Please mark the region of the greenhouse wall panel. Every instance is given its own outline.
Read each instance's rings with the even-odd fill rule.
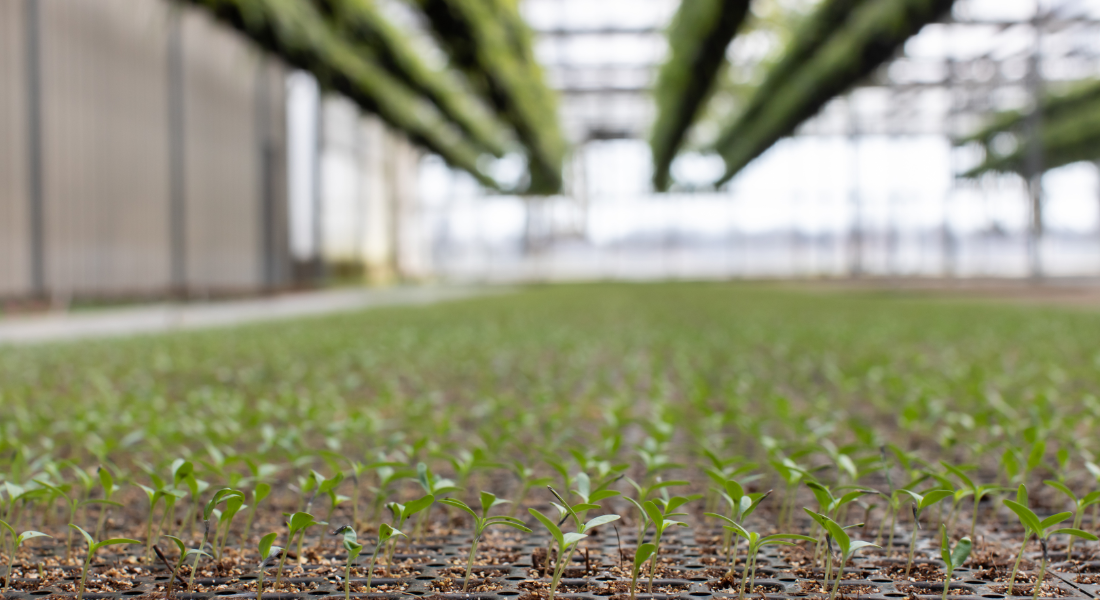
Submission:
[[[19,296],[29,294],[31,287],[28,178],[26,119],[27,104],[25,83],[26,75],[25,67],[24,6],[22,2],[0,2],[0,296]]]

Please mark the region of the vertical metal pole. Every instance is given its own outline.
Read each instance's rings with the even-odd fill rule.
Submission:
[[[849,95],[848,99],[849,141],[851,152],[851,175],[850,200],[853,212],[851,236],[849,275],[854,278],[858,278],[862,275],[863,267],[863,230],[862,199],[860,191],[859,154],[859,129],[857,116],[855,112],[853,97]]]
[[[1041,56],[1043,18],[1041,0],[1035,0],[1035,14],[1032,20],[1034,35],[1034,45],[1028,61],[1028,90],[1033,104],[1026,120],[1027,142],[1024,167],[1028,189],[1031,218],[1028,240],[1029,276],[1036,280],[1043,278],[1043,267],[1041,253],[1041,245],[1043,233],[1043,201],[1042,178],[1044,167],[1044,156],[1042,144],[1042,116],[1041,112],[1042,92]]]
[[[40,33],[41,29],[39,0],[25,0],[25,59],[27,100],[28,172],[28,184],[31,293],[34,297],[44,298],[47,292],[46,286],[43,161]]]
[[[259,194],[261,287],[271,289],[277,285],[276,260],[276,215],[274,191],[274,146],[271,134],[272,103],[270,77],[270,63],[265,54],[259,58],[256,86],[256,123],[258,135],[259,165]]]
[[[957,183],[954,150],[950,149],[948,164],[951,170],[951,187],[946,193],[943,200],[940,238],[941,244],[942,276],[946,279],[954,277],[956,270],[956,241],[950,224],[950,206]],[[948,136],[953,136],[957,114],[961,109],[956,87],[957,74],[956,61],[952,53],[953,47],[949,44],[948,49],[949,54],[946,62],[949,105],[946,128]]]
[[[182,9],[173,3],[169,8],[167,46],[167,96],[169,180],[169,253],[171,294],[182,296],[187,293],[186,194],[186,139],[184,105],[185,81],[182,27]]]
[[[316,283],[323,283],[326,277],[324,243],[322,161],[322,156],[324,149],[324,115],[323,94],[318,84],[318,94],[316,99],[314,148],[312,169],[313,173],[312,207],[313,211],[313,238],[316,266]]]

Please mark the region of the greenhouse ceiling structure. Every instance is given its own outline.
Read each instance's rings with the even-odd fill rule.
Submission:
[[[572,91],[551,86],[553,67],[535,60],[538,40],[571,33],[533,30],[525,21],[520,0],[392,0],[414,13],[445,63],[425,55],[425,47],[390,17],[382,0],[187,0],[204,7],[292,65],[315,74],[323,87],[343,94],[455,168],[466,171],[488,188],[504,187],[487,173],[488,158],[519,151],[526,157],[527,175],[506,192],[534,195],[561,194],[570,145],[609,136],[648,137],[652,155],[654,188],[663,192],[674,186],[671,165],[687,149],[713,153],[724,161],[724,172],[714,185],[724,184],[775,144],[893,58],[908,39],[930,23],[949,19],[955,0],[821,0],[785,25],[789,31],[781,52],[760,64],[762,75],[745,88],[741,104],[715,121],[708,111],[716,89],[731,77],[730,47],[760,24],[752,0],[697,0],[676,3],[665,24],[646,30],[615,29],[576,33],[653,35],[663,37],[666,50],[653,68],[653,79],[631,91],[652,98],[654,109],[642,131],[565,134],[557,98]],[[1084,83],[1044,102],[1042,142],[1049,166],[1091,158],[1100,136],[1100,85]],[[965,175],[1021,171],[1026,143],[1023,112],[997,114],[986,129],[961,141],[980,145],[988,158]],[[692,143],[692,131],[708,116],[717,132],[703,147]]]

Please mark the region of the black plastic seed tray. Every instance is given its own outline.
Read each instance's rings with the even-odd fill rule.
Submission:
[[[372,580],[372,594],[352,592],[352,597],[390,600],[437,597],[447,600],[516,600],[548,586],[549,580],[533,562],[534,553],[544,551],[548,541],[534,536],[509,545],[507,555],[520,557],[506,564],[474,566],[475,574],[491,573],[489,577],[479,576],[470,583],[485,591],[454,592],[461,587],[470,536],[458,534],[436,543],[414,546],[412,554],[399,554],[395,558],[419,560],[407,577],[394,578],[377,575]],[[654,588],[662,592],[647,595],[648,578],[639,578],[637,597],[643,600],[724,600],[738,597],[744,548],[733,582],[721,578],[727,567],[724,557],[703,554],[691,534],[669,534],[662,540],[661,565],[678,576],[654,580]],[[621,546],[611,537],[605,535],[587,540],[587,553],[576,552],[555,596],[564,600],[596,600],[629,596],[628,580],[621,575],[629,572],[633,546]],[[847,578],[841,581],[839,595],[849,600],[940,599],[943,582],[903,582],[885,575],[885,566],[899,561],[870,557],[857,558],[845,570]],[[746,591],[746,597],[767,600],[802,598],[817,600],[828,597],[818,578],[799,576],[777,549],[771,546],[759,554],[754,591]],[[283,580],[309,589],[298,593],[275,592],[272,568],[265,577],[263,598],[270,600],[299,600],[344,597],[342,554],[331,554],[332,542],[326,539],[328,565],[303,565],[302,570]],[[256,580],[254,573],[236,577],[195,579],[203,593],[184,593],[178,583],[173,597],[182,600],[207,600],[215,598],[255,598],[257,593],[243,589]],[[1006,599],[999,590],[1004,584],[972,578],[968,567],[954,572],[948,596],[956,600]],[[166,570],[162,569],[154,576],[133,578],[131,589],[109,593],[86,592],[84,598],[118,600],[145,597],[165,598]],[[1064,598],[1100,598],[1100,584],[1077,582],[1081,575],[1050,570]],[[56,586],[5,594],[5,598],[17,599],[77,596]],[[918,542],[920,562],[941,566],[927,539]],[[79,576],[78,568],[65,566],[67,583]],[[352,589],[365,585],[365,578],[352,576]],[[33,579],[16,580],[17,585],[33,586]],[[897,537],[894,544],[908,546],[908,538]]]

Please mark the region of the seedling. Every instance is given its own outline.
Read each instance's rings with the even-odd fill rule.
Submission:
[[[1064,512],[1053,515],[1041,521],[1031,509],[1017,502],[1005,499],[1003,503],[1016,514],[1026,529],[1030,528],[1039,540],[1042,551],[1042,558],[1040,572],[1035,583],[1033,598],[1037,598],[1043,582],[1048,561],[1048,553],[1047,540],[1053,535],[1064,534],[1096,542],[1097,536],[1076,528],[1066,528],[1052,529],[1053,527],[1069,518],[1073,513]],[[1025,542],[1027,536],[1025,530]]]
[[[650,522],[654,525],[655,531],[652,543],[658,548],[655,552],[659,552],[660,541],[664,531],[673,526],[687,527],[686,523],[668,518],[676,516],[684,516],[688,513],[679,513],[675,510],[695,498],[676,496],[665,502],[660,502],[660,506],[654,501],[646,501],[641,505]],[[652,593],[652,587],[657,561],[655,557],[650,564],[648,593]]]
[[[941,600],[946,600],[949,589],[951,578],[954,570],[962,566],[966,561],[972,549],[972,543],[970,537],[963,537],[956,545],[953,551],[950,547],[950,544],[946,526],[941,523],[941,558],[945,566],[945,578]],[[1038,589],[1038,583],[1035,588]]]
[[[350,600],[350,588],[351,570],[363,548],[362,544],[357,542],[357,536],[353,527],[349,526],[343,526],[335,531],[333,535],[343,535],[342,543],[347,553],[345,569],[345,600]]]
[[[258,546],[258,553],[261,560],[259,564],[257,586],[257,600],[262,600],[262,596],[264,584],[264,576],[265,570],[273,558],[279,554],[282,548],[277,546],[272,545],[277,537],[277,533],[273,532],[265,535],[260,539]]]
[[[406,534],[384,523],[379,526],[378,538],[369,564],[366,585],[366,593],[370,595],[371,589],[371,583],[377,558],[379,552],[390,540],[399,536],[407,538]]]
[[[147,563],[151,561],[152,543],[155,534],[158,535],[167,514],[171,512],[176,500],[184,496],[183,492],[176,490],[168,489],[161,485],[154,489],[144,485],[137,484],[145,492],[149,502],[149,510],[147,522],[147,537],[145,559]],[[155,512],[157,505],[162,499],[165,500],[164,515],[154,534],[153,525]],[[157,485],[159,478],[156,478],[153,483]]]
[[[836,497],[828,487],[815,481],[808,481],[806,485],[811,489],[819,506],[820,513],[829,517],[834,520],[838,519],[841,508],[868,493],[874,493],[873,490],[855,489]],[[814,558],[815,564],[824,541],[824,537],[818,539],[815,548]],[[828,533],[825,527],[821,525],[822,536]]]
[[[674,486],[689,485],[691,482],[678,480],[662,481],[658,481],[648,486],[642,486],[629,478],[625,479],[636,491],[638,495],[636,499],[634,499],[624,496],[639,512],[639,518],[637,538],[637,544],[641,544],[649,524],[649,518],[643,507],[644,503],[648,500],[649,495],[656,491]]]
[[[1073,523],[1072,528],[1076,529],[1080,529],[1084,510],[1088,507],[1100,503],[1100,490],[1094,491],[1079,499],[1064,483],[1046,479],[1045,484],[1060,491],[1068,497],[1072,503]],[[1072,555],[1074,543],[1076,538],[1071,535],[1067,547],[1067,560],[1072,560]]]
[[[514,516],[525,500],[530,490],[536,486],[547,485],[551,482],[551,478],[547,477],[535,477],[534,470],[517,461],[513,463],[513,470],[520,482],[520,492],[517,500],[513,503],[509,512],[509,516]]]
[[[263,482],[258,482],[255,486],[251,493],[252,499],[252,503],[249,508],[249,512],[241,539],[242,543],[248,539],[257,509],[258,505],[269,496],[272,489],[270,484]]]
[[[4,521],[0,521],[0,525],[11,537],[13,541],[9,555],[9,559],[7,573],[2,594],[8,591],[11,582],[15,557],[18,550],[25,541],[37,537],[53,537],[46,534],[35,531],[26,531],[17,535],[14,528]],[[4,538],[1,532],[0,534],[0,539]]]
[[[459,489],[452,480],[441,477],[432,473],[425,463],[422,462],[417,464],[417,481],[427,494],[433,497],[440,497],[447,494],[459,491]],[[418,540],[422,535],[430,513],[430,508],[433,503],[429,503],[425,508],[423,514],[419,517],[416,525],[414,529],[414,535]]]
[[[830,593],[829,600],[833,600],[838,590],[840,582],[843,578],[843,573],[845,565],[858,550],[868,547],[880,547],[874,544],[858,540],[851,540],[845,529],[827,516],[814,512],[809,509],[804,508],[805,512],[826,529],[828,535],[826,539],[831,551],[831,540],[835,540],[839,546],[840,552],[839,566],[833,587]],[[829,575],[827,571],[824,583],[828,583]]]
[[[1024,532],[1024,538],[1016,558],[1010,580],[1008,590],[1008,596],[1013,595],[1013,589],[1015,580],[1026,545],[1030,537],[1034,533],[1030,526],[1023,524]],[[1028,498],[1028,493],[1024,484],[1020,484],[1018,488],[1016,502],[1023,506],[1029,505]]]
[[[631,585],[631,600],[635,599],[636,595],[637,581],[642,567],[657,550],[657,545],[650,543],[644,543],[638,546],[633,563]]]
[[[378,487],[368,488],[376,495],[370,520],[377,521],[381,515],[382,508],[388,504],[387,500],[393,492],[393,486],[402,479],[416,477],[416,472],[411,469],[403,468],[400,463],[389,463],[380,461],[374,466],[379,482]]]
[[[480,496],[482,510],[480,516],[460,500],[449,498],[440,499],[440,503],[454,507],[469,513],[474,520],[474,532],[468,559],[466,573],[463,585],[463,592],[467,591],[478,543],[485,530],[491,525],[501,525],[511,527],[528,533],[532,532],[519,519],[509,516],[501,516],[489,517],[488,513],[493,506],[510,502],[498,498],[489,492],[481,491]]]
[[[304,535],[305,529],[311,526],[326,523],[316,521],[313,516],[305,512],[297,512],[289,516],[291,517],[287,520],[288,532],[287,547],[284,546],[278,567],[275,586],[276,591],[279,588],[289,546],[293,543],[295,536],[299,536],[299,548],[301,545],[301,539]],[[299,557],[301,557],[300,549],[299,551]]]
[[[200,550],[205,547],[206,541],[210,533],[211,518],[216,507],[221,502],[236,498],[244,498],[241,492],[228,488],[224,488],[217,491],[208,502],[203,510],[203,533],[199,547]],[[193,589],[194,582],[198,569],[198,564],[202,554],[195,554],[195,558],[192,564],[192,569],[188,584],[188,590]],[[216,544],[216,535],[214,541]]]
[[[177,547],[179,551],[179,558],[175,567],[172,571],[172,575],[167,588],[169,595],[171,592],[180,567],[189,556],[196,555],[202,555],[211,556],[200,549],[188,549],[183,541],[177,537],[169,535],[163,535],[162,538],[166,538],[172,541]],[[188,593],[192,589],[188,587]]]
[[[907,489],[899,490],[905,493],[912,497],[914,501],[912,508],[914,519],[914,523],[909,550],[907,564],[904,577],[908,578],[914,558],[915,548],[915,544],[918,532],[921,528],[920,518],[924,510],[953,495],[953,492],[946,490],[932,490],[923,495],[917,493]]]
[[[350,499],[346,496],[340,495],[336,491],[345,479],[343,472],[339,472],[331,478],[324,479],[317,485],[317,493],[321,493],[327,495],[330,501],[326,519],[331,520],[333,513],[338,505]],[[314,473],[315,478],[320,475],[315,472]]]
[[[737,523],[722,526],[740,537],[745,538],[748,542],[746,569],[748,573],[746,578],[743,574],[738,598],[744,598],[746,587],[746,581],[748,581],[748,587],[751,593],[755,586],[755,572],[758,552],[763,547],[771,545],[795,545],[792,540],[816,542],[815,538],[803,535],[779,533],[761,537],[757,532],[749,532]]]
[[[553,599],[558,584],[567,567],[570,563],[577,544],[581,540],[589,536],[585,533],[596,527],[620,519],[619,515],[612,514],[599,516],[586,522],[582,521],[581,514],[599,506],[590,504],[580,504],[570,507],[551,487],[551,491],[563,504],[552,503],[558,510],[563,521],[568,517],[572,517],[577,531],[564,534],[558,524],[534,508],[528,508],[529,512],[545,526],[557,544],[558,554],[558,559],[554,569],[549,595],[549,600]],[[582,509],[579,513],[576,508]]]
[[[75,520],[77,510],[82,503],[75,497],[71,498],[64,490],[45,481],[38,479],[33,481],[51,493],[51,500],[58,497],[63,498],[69,510],[69,520],[70,522]],[[72,531],[69,530],[66,541],[66,560],[70,560],[72,553]],[[120,506],[120,504],[112,502],[113,504]]]
[[[140,545],[143,542],[127,538],[114,538],[105,540],[97,543],[92,536],[77,525],[70,523],[69,527],[74,529],[82,534],[88,543],[87,555],[83,564],[77,600],[82,600],[83,595],[85,588],[88,571],[93,557],[96,551],[105,546],[123,544],[136,544]]]
[[[1004,488],[994,484],[989,484],[977,485],[959,468],[944,461],[940,461],[941,465],[960,480],[964,485],[965,489],[969,491],[974,497],[972,519],[969,537],[973,538],[977,521],[979,505],[984,496],[990,493],[1004,490]]]
[[[104,505],[100,511],[94,536],[98,538],[102,533],[109,510],[108,506],[121,506],[121,504],[111,500],[114,493],[118,488],[115,486],[113,477],[110,472],[105,468],[100,465],[97,469],[97,474],[104,493],[104,498],[100,501],[91,501]]]
[[[387,506],[391,512],[395,523],[393,527],[395,531],[400,531],[403,527],[408,518],[430,507],[435,501],[435,496],[428,494],[405,505],[394,502],[389,503]],[[387,564],[392,563],[392,555],[396,546],[396,541],[390,547],[387,557]],[[408,538],[408,536],[402,534],[402,537]]]
[[[723,482],[724,490],[722,496],[730,506],[730,513],[729,517],[714,513],[706,513],[706,515],[720,519],[730,524],[741,525],[747,517],[753,513],[763,500],[771,494],[772,490],[762,493],[746,494],[742,485],[736,481],[731,479]],[[733,530],[724,528],[726,539],[724,540],[729,568],[728,575],[733,575],[735,567],[740,536],[733,534]]]
[[[212,542],[212,548],[215,552],[215,559],[220,559],[224,553],[231,527],[232,521],[235,516],[241,509],[247,507],[243,504],[244,500],[243,493],[230,495],[225,500],[225,509],[220,513]],[[221,534],[221,545],[218,544],[219,530],[223,530]]]

